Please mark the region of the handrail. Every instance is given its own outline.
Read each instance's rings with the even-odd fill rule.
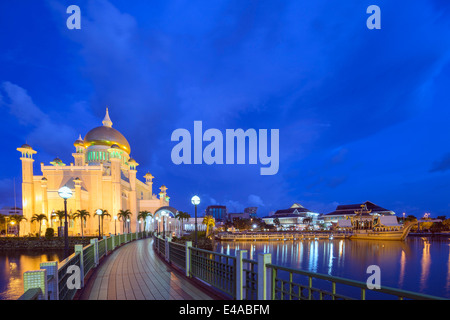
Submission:
[[[354,287],[357,287],[363,290],[369,290],[366,283],[360,281],[354,280],[312,272],[297,269],[271,264],[267,264],[266,267],[278,270],[280,270],[305,276],[312,278],[320,279],[329,281],[333,283],[337,283]],[[383,293],[396,296],[400,298],[414,299],[425,300],[447,300],[447,299],[425,294],[411,292],[409,291],[384,286],[380,286],[380,289],[371,290],[373,291]],[[362,292],[363,298],[366,292]]]
[[[35,271],[31,271],[24,273],[24,279],[26,273],[30,273],[30,279],[33,277],[40,277],[45,272],[56,272],[56,274],[48,274],[45,283],[45,291],[43,294],[41,287],[28,288],[18,300],[48,299],[41,296],[48,293],[50,299],[55,296],[58,300],[65,299],[73,299],[77,289],[67,289],[67,278],[72,274],[66,272],[68,268],[74,260],[76,265],[83,271],[81,275],[84,284],[84,279],[90,270],[98,266],[99,260],[104,256],[108,255],[114,250],[123,244],[136,240],[145,238],[148,232],[138,232],[138,233],[111,235],[98,241],[97,239],[84,247],[80,246],[81,250],[75,246],[75,252],[60,262],[48,262],[55,265],[56,270],[52,271],[54,269],[47,267],[43,267],[41,262],[41,270]],[[56,296],[52,290],[58,292]],[[52,289],[47,291],[47,287]],[[42,268],[47,269],[42,271]]]
[[[206,282],[214,288],[226,293],[235,299],[265,299],[266,285],[271,287],[268,299],[283,299],[286,294],[290,299],[294,298],[303,299],[313,299],[315,294],[319,294],[319,299],[323,299],[328,296],[334,299],[352,299],[336,292],[336,284],[345,285],[360,289],[360,299],[366,300],[366,293],[371,292],[395,296],[400,299],[429,300],[448,300],[444,298],[383,286],[378,289],[369,289],[367,283],[349,279],[272,264],[270,254],[258,254],[258,261],[245,258],[241,255],[232,256],[208,250],[193,247],[186,245],[186,263],[184,267],[179,264],[176,265],[185,271],[187,276]],[[171,264],[174,259],[170,255],[170,246],[184,246],[179,244],[172,243],[169,239],[164,240],[154,235],[153,248]],[[331,292],[321,288],[314,288],[312,284],[314,279],[329,281],[332,285]],[[308,285],[303,285],[294,282],[293,275],[308,276]],[[158,250],[161,242],[168,243],[169,251]],[[288,272],[289,276],[285,278],[278,277],[277,271]],[[301,290],[307,290],[308,294],[304,296]],[[266,276],[261,276],[261,269],[263,275],[267,274],[268,282],[266,282]],[[277,282],[281,282],[281,287],[277,287]],[[298,289],[298,293],[294,293],[294,287]],[[264,256],[268,256],[269,260],[265,260]],[[263,263],[262,269],[258,263]]]

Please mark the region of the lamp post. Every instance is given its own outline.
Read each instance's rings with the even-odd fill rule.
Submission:
[[[159,235],[159,219],[161,218],[158,217],[154,219],[156,219],[157,229],[156,227],[157,235]]]
[[[143,221],[139,220],[139,231],[137,232],[141,232],[141,222]]]
[[[101,231],[100,216],[102,215],[103,211],[101,209],[97,209],[96,212],[96,213],[98,216],[98,222],[99,236],[99,240],[101,237]]]
[[[115,228],[115,235],[117,235],[116,228],[116,224],[118,217],[116,216],[114,216]]]
[[[71,198],[72,197],[72,193],[71,189],[66,186],[62,186],[58,191],[58,195],[62,198],[64,199],[64,209],[65,215],[64,236],[64,244],[65,242],[64,249],[64,256],[66,259],[69,255],[68,232],[67,206],[67,199]]]
[[[130,226],[129,225],[130,219],[127,219],[127,228],[128,234],[130,232],[129,228]]]
[[[191,198],[192,205],[193,204],[195,207],[195,246],[196,248],[198,244],[197,233],[197,207],[200,202],[200,198],[196,195]]]

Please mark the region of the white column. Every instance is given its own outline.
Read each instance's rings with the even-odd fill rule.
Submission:
[[[236,253],[236,300],[243,300],[244,298],[244,294],[243,290],[245,279],[244,273],[243,270],[243,259],[247,259],[247,250],[237,250]]]

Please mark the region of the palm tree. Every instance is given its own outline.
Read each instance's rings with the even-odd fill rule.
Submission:
[[[143,210],[145,211],[140,211],[138,216],[138,220],[142,219],[144,222],[144,232],[146,229],[146,220],[148,217],[152,217],[152,213],[148,211],[147,211]]]
[[[86,210],[77,210],[72,216],[73,219],[80,218],[81,227],[82,239],[84,239],[83,225],[87,218],[88,217],[90,217],[90,213]]]
[[[6,223],[7,219],[6,215],[0,214],[0,222],[4,224],[5,224],[5,228],[7,227]],[[5,230],[5,235],[6,233],[6,228]],[[1,230],[0,228],[0,232],[1,234]]]
[[[128,210],[119,210],[118,216],[119,218],[123,223],[123,231],[125,234],[125,228],[127,220],[133,214],[129,211],[131,210],[126,209]]]
[[[109,211],[105,210],[99,209],[102,210],[102,214],[100,215],[101,219],[101,232],[102,236],[104,234],[103,221],[104,217],[106,216],[111,217],[111,215],[107,212]]]
[[[53,215],[58,216],[59,222],[59,226],[62,227],[62,222],[65,218],[65,211],[61,210],[58,210],[53,213],[55,214]]]
[[[208,233],[210,226],[212,229],[215,225],[215,221],[214,219],[211,215],[207,215],[203,218],[203,222],[202,223],[206,225],[206,235],[207,239],[209,236],[209,231]]]
[[[176,218],[177,218],[181,221],[181,225],[183,225],[183,220],[187,220],[191,217],[189,213],[181,211],[178,211],[177,216],[176,214]]]
[[[23,215],[19,215],[15,214],[16,215],[12,215],[11,218],[13,220],[17,223],[18,227],[18,232],[17,236],[21,235],[20,234],[20,223],[24,220],[28,221],[27,220]]]
[[[31,222],[39,222],[39,238],[41,235],[41,228],[42,222],[43,220],[47,220],[47,216],[44,214],[34,214],[31,219]]]

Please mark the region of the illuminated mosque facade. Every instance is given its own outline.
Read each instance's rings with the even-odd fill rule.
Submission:
[[[153,177],[150,173],[144,174],[145,182],[137,180],[137,169],[138,163],[130,157],[131,149],[127,140],[118,130],[114,129],[107,109],[103,121],[103,125],[90,130],[83,139],[79,137],[74,143],[75,150],[73,154],[74,162],[69,165],[64,164],[59,158],[54,159],[48,166],[41,163],[41,175],[33,175],[33,157],[37,152],[27,143],[16,149],[21,152],[22,172],[22,196],[23,214],[27,221],[23,222],[20,229],[21,236],[39,232],[39,223],[30,223],[33,214],[45,214],[48,219],[45,223],[47,227],[52,225],[55,230],[60,221],[51,220],[53,211],[64,210],[64,202],[57,192],[61,187],[66,186],[72,190],[72,197],[67,200],[67,212],[72,214],[79,210],[87,210],[90,214],[83,227],[83,234],[98,234],[99,222],[95,213],[97,209],[107,210],[111,217],[105,216],[103,220],[103,234],[113,233],[123,233],[123,222],[114,219],[120,210],[128,210],[132,213],[129,224],[131,232],[142,231],[137,219],[139,212],[144,210],[154,213],[158,208],[169,206],[169,199],[166,186],[162,185],[158,196],[153,193]],[[69,235],[81,235],[81,219],[70,220],[69,227]],[[46,231],[43,224],[42,232]]]

